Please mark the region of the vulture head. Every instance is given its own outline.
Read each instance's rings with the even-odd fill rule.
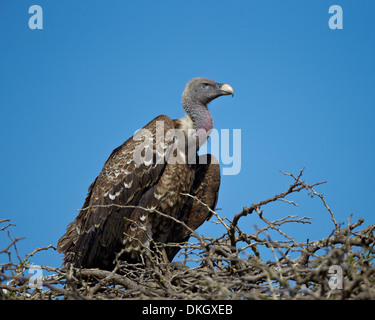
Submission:
[[[193,103],[206,105],[213,100],[221,96],[226,95],[234,95],[233,89],[230,85],[218,83],[212,80],[205,78],[195,78],[188,82],[183,93],[182,98],[183,104],[186,103],[193,102]]]
[[[234,95],[234,90],[230,85],[218,83],[210,79],[198,77],[200,78],[195,78],[188,82],[182,94],[182,104],[186,112],[193,122],[195,129],[204,129],[207,131],[213,128],[212,118],[208,110],[207,105],[208,103],[217,98],[224,95]]]

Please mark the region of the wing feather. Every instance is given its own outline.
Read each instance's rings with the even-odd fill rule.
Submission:
[[[114,252],[118,252],[123,244],[123,235],[125,227],[125,218],[129,218],[135,209],[123,207],[137,205],[140,198],[157,182],[165,168],[166,161],[147,163],[137,163],[134,152],[145,142],[146,138],[142,140],[136,140],[131,137],[112,152],[99,175],[91,185],[83,206],[78,216],[67,228],[66,232],[58,242],[58,250],[65,253],[65,264],[73,263],[75,265],[88,266],[95,265],[102,268],[113,262]],[[156,153],[161,151],[156,146],[161,133],[165,137],[167,131],[174,128],[174,123],[168,116],[162,115],[154,119],[143,128],[151,133],[152,149],[153,153],[152,160],[156,159]],[[158,123],[163,123],[163,131],[159,132],[157,128]],[[168,156],[167,152],[163,152],[164,157]],[[171,144],[167,140],[164,144]]]

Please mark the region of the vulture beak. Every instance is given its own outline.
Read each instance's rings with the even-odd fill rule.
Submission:
[[[234,95],[234,91],[232,87],[228,84],[219,84],[220,91],[222,95],[232,95],[233,98]]]

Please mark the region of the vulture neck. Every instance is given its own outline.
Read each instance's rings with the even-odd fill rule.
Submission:
[[[185,138],[186,147],[189,148],[195,145],[196,151],[205,143],[213,128],[213,120],[211,115],[206,105],[194,103],[190,103],[183,99],[183,106],[187,114],[187,115],[181,118],[175,120],[175,128],[183,131]]]
[[[193,102],[188,99],[183,99],[183,106],[188,116],[179,119],[182,125],[180,129],[184,130],[191,129],[195,129],[199,137],[199,131],[203,131],[210,132],[213,128],[213,120],[211,115],[206,105],[199,103]]]

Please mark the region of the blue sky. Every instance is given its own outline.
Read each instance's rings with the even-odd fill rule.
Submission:
[[[292,181],[278,170],[297,174],[301,168],[306,167],[303,177],[310,183],[327,180],[327,184],[317,187],[333,210],[338,221],[346,223],[350,213],[354,214],[353,219],[365,218],[365,225],[374,224],[373,201],[375,174],[374,78],[375,72],[375,2],[369,0],[357,1],[259,1],[142,1],[46,0],[24,1],[3,0],[0,4],[0,140],[2,176],[0,182],[1,219],[8,218],[17,226],[10,229],[12,237],[27,237],[17,245],[21,256],[38,247],[56,243],[82,206],[88,187],[98,174],[111,151],[160,113],[175,118],[182,117],[181,94],[186,82],[193,77],[202,76],[233,85],[235,98],[222,97],[210,105],[216,129],[241,129],[241,172],[234,176],[223,176],[218,205],[221,215],[230,218],[242,208],[286,190]],[[297,208],[281,202],[265,207],[265,216],[271,220],[294,214],[313,218],[311,225],[290,225],[286,230],[298,240],[315,239],[328,236],[333,228],[329,215],[317,197],[312,199],[304,192],[288,198],[300,204]],[[343,30],[330,30],[328,8],[334,4],[342,5],[343,12]],[[28,8],[35,3],[43,8],[43,30],[30,30]],[[62,255],[51,251],[38,255],[34,263],[60,266]],[[221,234],[225,230],[212,223],[206,223],[198,232],[213,236]],[[240,223],[244,230],[252,233],[259,222],[256,216],[249,216]],[[9,243],[6,233],[0,234],[0,250]]]

